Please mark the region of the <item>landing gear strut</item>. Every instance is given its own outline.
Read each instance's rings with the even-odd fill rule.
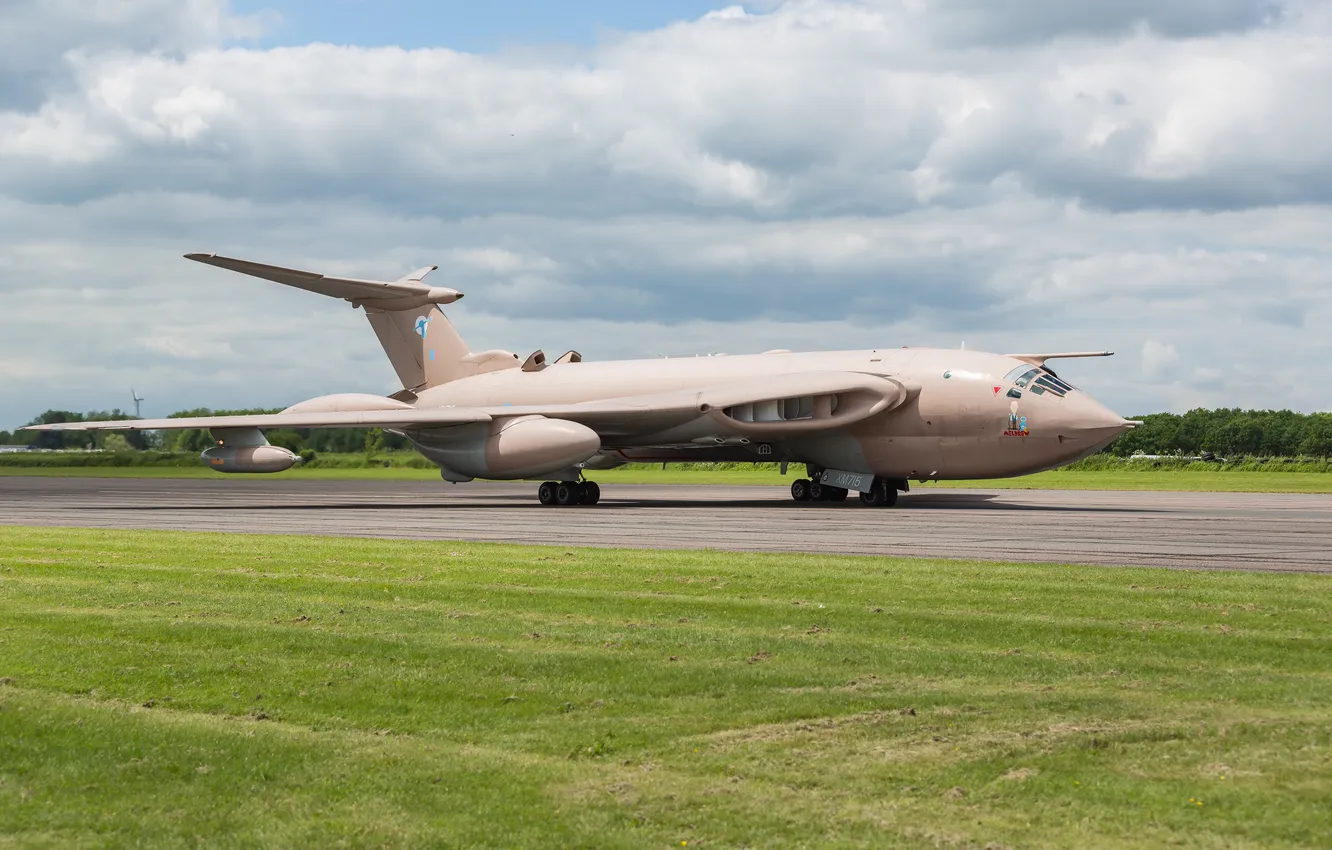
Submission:
[[[541,484],[538,490],[538,497],[541,504],[547,506],[556,505],[564,507],[578,505],[596,505],[600,498],[600,488],[595,482],[589,481],[584,482],[570,481],[564,482],[548,481]]]

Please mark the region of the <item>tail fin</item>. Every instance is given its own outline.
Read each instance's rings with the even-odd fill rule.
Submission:
[[[467,368],[467,359],[471,353],[468,347],[444,313],[434,303],[412,310],[387,311],[365,308],[366,315],[405,389],[417,391],[439,385],[475,373]]]
[[[316,273],[267,265],[210,254],[186,254],[188,259],[348,301],[354,307],[362,308],[405,389],[414,392],[473,375],[521,366],[516,355],[503,350],[472,353],[440,308],[463,297],[463,293],[441,287],[431,287],[421,282],[436,266],[426,267],[393,282],[331,277]]]

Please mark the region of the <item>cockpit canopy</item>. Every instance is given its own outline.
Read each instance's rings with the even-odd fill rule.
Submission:
[[[1005,376],[1005,381],[1011,382],[1017,387],[1028,391],[1036,395],[1041,395],[1048,392],[1061,398],[1076,388],[1059,378],[1051,371],[1042,367],[1034,367],[1024,364],[1013,370]]]

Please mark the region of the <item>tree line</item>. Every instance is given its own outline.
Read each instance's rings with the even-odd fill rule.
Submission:
[[[1135,453],[1194,456],[1210,453],[1232,459],[1243,457],[1290,457],[1307,456],[1325,458],[1332,456],[1332,413],[1303,414],[1287,410],[1273,411],[1244,410],[1237,408],[1207,409],[1198,408],[1183,414],[1161,413],[1135,417],[1143,422],[1141,426],[1119,437],[1106,451],[1117,456],[1128,456]]]
[[[1244,410],[1238,408],[1198,409],[1182,414],[1160,413],[1136,417],[1144,424],[1120,437],[1105,451],[1125,457],[1135,453],[1194,456],[1209,452],[1223,457],[1332,457],[1332,413]],[[0,444],[24,444],[51,449],[155,450],[177,452],[200,452],[214,443],[206,431],[196,430],[145,432],[0,432]],[[340,429],[266,430],[268,441],[296,452],[369,453],[409,449],[411,445],[404,438],[375,429],[348,428]],[[84,413],[49,410],[28,424],[133,418],[119,409]],[[217,411],[199,409],[176,412],[169,418],[272,413],[278,410],[249,410]]]

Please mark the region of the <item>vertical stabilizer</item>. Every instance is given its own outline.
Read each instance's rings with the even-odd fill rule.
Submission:
[[[477,373],[468,361],[470,350],[447,317],[434,303],[413,310],[387,311],[366,308],[367,317],[404,388],[418,391]]]

